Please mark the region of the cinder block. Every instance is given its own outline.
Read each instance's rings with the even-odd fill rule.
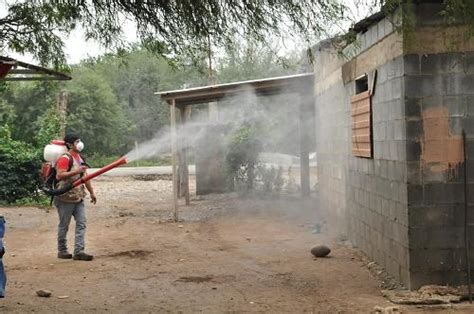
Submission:
[[[370,27],[366,33],[367,35],[367,47],[370,47],[376,43],[378,38],[378,30],[376,25],[374,25]]]
[[[406,55],[403,57],[404,65],[404,69],[405,75],[419,75],[421,71],[420,62],[420,55],[416,54],[408,54],[410,55]]]
[[[393,160],[397,160],[398,156],[398,148],[397,141],[394,140],[389,142],[390,148],[390,155],[389,159],[393,161]]]
[[[398,150],[398,154],[397,159],[399,161],[406,161],[406,140],[402,140],[404,141],[397,141]]]
[[[472,116],[474,116],[474,96],[469,95],[465,95],[464,98],[465,105],[466,109],[466,114],[471,117]]]
[[[446,95],[461,95],[459,94],[474,95],[474,74],[462,74],[450,74],[445,76],[446,83],[445,86],[446,91]]]
[[[443,105],[443,96],[441,95],[435,95],[431,96],[425,97],[422,99],[422,111],[423,111],[430,108],[439,107]]]
[[[430,54],[426,55],[421,55],[420,58],[420,66],[421,74],[428,75],[434,75],[442,73],[439,58],[439,54]]]
[[[439,54],[439,60],[441,71],[444,73],[465,73],[465,58],[464,53],[456,52],[449,52],[451,53],[447,53]]]
[[[422,185],[414,184],[407,184],[408,204],[410,207],[413,206],[418,206],[422,204],[424,199],[423,194],[423,187]]]
[[[456,222],[455,211],[455,207],[448,205],[443,206],[436,205],[432,206],[411,206],[408,211],[408,215],[409,223],[410,227],[422,227],[445,226],[459,226]]]
[[[398,203],[396,204],[397,210],[397,211],[399,214],[399,223],[407,227],[409,226],[408,221],[408,208],[407,204]],[[408,246],[408,239],[406,242]]]
[[[465,63],[464,64],[464,73],[470,74],[474,74],[474,52],[466,52],[464,56]]]
[[[405,97],[405,115],[407,119],[420,119],[421,117],[421,110],[422,98],[419,98]],[[473,106],[474,104],[474,98],[473,100]],[[474,110],[473,108],[473,112],[474,114]]]
[[[387,18],[386,18],[383,20],[385,25],[384,24],[385,34],[387,35],[393,32],[394,32],[394,28],[393,24],[391,20]]]
[[[457,95],[455,96],[447,96],[443,97],[443,104],[447,106],[449,110],[449,113],[450,117],[463,117],[467,115],[466,101],[466,97],[462,95]]]
[[[460,204],[462,205],[458,205],[452,206],[450,207],[452,211],[452,215],[453,217],[451,222],[450,220],[450,225],[454,226],[463,227],[466,219],[465,213],[465,209],[464,204]],[[470,204],[469,204],[468,208],[467,223],[472,226],[474,225],[474,205]],[[474,245],[474,234],[470,232],[470,234],[472,238],[471,244]]]
[[[421,74],[428,75],[434,75],[450,73],[464,73],[464,65],[465,61],[462,53],[450,52],[452,53],[433,54],[425,55],[421,56]]]
[[[420,142],[411,140],[407,140],[406,143],[406,160],[409,161],[419,161],[421,156],[421,146]]]
[[[404,61],[403,56],[400,56],[391,61],[395,69],[395,78],[400,78],[404,76]]]
[[[383,20],[378,23],[377,24],[377,41],[379,41],[383,38],[384,38],[386,33],[385,32],[385,22]]]
[[[421,171],[420,162],[418,161],[407,162],[407,183],[416,185],[421,184]]]
[[[395,201],[398,202],[400,201],[400,197],[399,193],[400,189],[399,187],[400,185],[398,182],[394,181],[390,181],[390,198]]]
[[[418,120],[409,120],[407,121],[406,122],[406,138],[414,142],[419,142],[423,135],[423,126],[422,121]]]
[[[443,249],[462,248],[464,245],[464,228],[460,227],[434,226],[429,226],[418,228],[410,227],[409,230],[409,237],[410,249]]]
[[[429,97],[435,95],[444,95],[446,88],[446,83],[441,76],[414,75],[413,75],[405,76],[405,96],[410,97]]]
[[[407,205],[408,203],[408,193],[406,184],[400,184],[399,187],[399,203]]]
[[[454,270],[453,250],[449,249],[423,249],[421,250],[414,250],[410,251],[410,267],[411,271],[415,272],[424,271],[422,272],[439,271],[445,271]]]
[[[433,183],[424,185],[424,195],[423,200],[424,204],[428,205],[445,204],[455,204],[462,203],[464,198],[463,195],[463,188],[462,184]]]
[[[471,116],[464,118],[462,121],[462,127],[468,136],[465,137],[472,137],[474,134],[474,116],[472,117]]]

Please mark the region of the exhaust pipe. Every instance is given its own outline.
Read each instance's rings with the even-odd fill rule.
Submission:
[[[51,196],[55,196],[63,194],[80,185],[100,175],[128,162],[126,157],[121,157],[121,158],[107,165],[93,173],[80,178],[74,181],[59,189],[51,189],[45,190],[45,193]]]

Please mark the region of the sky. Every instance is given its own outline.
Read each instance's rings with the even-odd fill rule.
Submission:
[[[79,63],[80,61],[89,57],[95,57],[111,51],[102,46],[98,43],[92,40],[86,41],[82,29],[79,27],[64,39],[65,43],[65,51],[68,63],[73,64]],[[357,21],[371,14],[376,8],[373,7],[374,0],[342,0],[350,9],[349,14],[352,20]],[[125,20],[125,24],[123,37],[124,41],[130,43],[137,42],[138,38],[136,34],[135,26],[133,22],[129,20]],[[39,63],[30,55],[23,55],[11,52],[7,52],[8,56],[15,58],[25,62],[34,63]],[[0,0],[0,19],[7,14],[7,4],[16,1],[10,0]],[[286,47],[293,47],[297,45],[292,38],[284,38],[283,41],[286,45],[282,46],[282,50]],[[350,23],[346,25],[337,26],[342,30],[338,31],[346,30],[350,27]]]

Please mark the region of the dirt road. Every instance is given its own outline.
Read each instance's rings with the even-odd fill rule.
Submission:
[[[95,182],[99,200],[97,205],[88,207],[87,250],[96,256],[93,262],[57,260],[55,242],[57,215],[54,209],[24,208],[0,208],[8,223],[6,264],[8,277],[7,298],[0,301],[0,310],[12,312],[148,312],[221,312],[225,311],[314,312],[371,312],[375,306],[391,306],[381,295],[379,283],[368,271],[366,263],[356,251],[335,242],[327,236],[328,225],[322,228],[323,233],[314,234],[315,224],[322,221],[312,201],[302,202],[295,198],[277,200],[243,200],[234,195],[212,196],[197,199],[193,197],[192,205],[181,209],[182,223],[170,223],[170,181],[163,180],[141,181],[124,178],[106,178]],[[308,251],[316,244],[329,244],[333,250],[330,258],[313,259]],[[54,294],[49,298],[36,297],[35,291],[39,289],[49,289]],[[409,308],[409,311],[429,311],[434,309]],[[71,244],[73,229],[71,225],[70,236]]]

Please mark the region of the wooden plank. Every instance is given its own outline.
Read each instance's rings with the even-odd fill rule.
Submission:
[[[351,97],[351,101],[352,103],[361,101],[362,100],[366,99],[370,97],[370,91],[364,91],[364,92],[357,94]]]
[[[360,143],[369,143],[371,142],[371,138],[370,134],[362,134],[360,135],[353,135],[352,138],[353,142]]]
[[[189,173],[187,156],[188,150],[186,140],[187,140],[184,135],[181,140],[182,142],[182,150],[181,150],[183,165],[183,177],[182,184],[185,200],[185,205],[190,205],[190,201],[189,180]],[[191,110],[191,106],[186,106],[181,109],[181,123],[182,123],[181,127],[185,127],[186,122],[190,119]]]
[[[370,120],[363,120],[361,121],[353,121],[352,128],[352,130],[365,129],[370,128]]]
[[[360,157],[372,157],[372,135],[371,104],[370,91],[366,91],[351,97],[351,109],[352,131],[352,149],[353,155]]]
[[[177,222],[178,220],[178,203],[177,168],[177,145],[176,122],[176,103],[173,98],[171,101],[170,113],[171,135],[172,162],[172,166],[173,196],[173,207],[174,221]]]

